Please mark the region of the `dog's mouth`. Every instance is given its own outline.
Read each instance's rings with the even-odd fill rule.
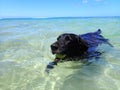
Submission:
[[[55,54],[55,57],[59,59],[62,59],[66,57],[66,53],[65,55],[64,50],[60,49],[59,47],[54,45],[53,43],[51,46],[51,50],[52,54]]]
[[[61,59],[63,59],[67,56],[64,54],[56,54],[56,58]]]

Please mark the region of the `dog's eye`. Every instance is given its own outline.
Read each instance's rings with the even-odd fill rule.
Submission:
[[[70,39],[69,36],[66,36],[65,39],[67,41],[71,40]]]

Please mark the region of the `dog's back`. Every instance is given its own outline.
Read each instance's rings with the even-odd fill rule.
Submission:
[[[87,51],[88,55],[87,54],[88,59],[91,57],[99,57],[100,56],[102,52],[98,52],[96,49],[98,45],[105,44],[107,44],[111,46],[112,47],[113,47],[109,42],[109,40],[105,38],[101,35],[100,35],[102,31],[99,29],[95,32],[88,33],[80,35],[79,35],[83,40],[87,42],[88,46],[89,47]]]
[[[105,38],[101,35],[100,35],[102,31],[99,29],[95,32],[89,33],[88,33],[80,35],[80,36],[83,40],[87,42],[89,48],[94,47],[95,48],[99,45],[104,43],[105,44],[110,44],[108,45],[112,46],[109,42],[109,40]]]

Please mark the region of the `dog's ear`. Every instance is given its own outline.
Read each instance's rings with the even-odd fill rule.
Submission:
[[[87,41],[86,43],[83,39],[82,41],[82,38],[79,36],[77,37],[79,44],[84,51],[87,51],[88,47]]]

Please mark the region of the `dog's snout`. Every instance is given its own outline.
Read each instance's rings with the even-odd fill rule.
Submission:
[[[57,46],[53,44],[52,46],[51,44],[51,49],[54,51],[58,49],[58,47]]]

